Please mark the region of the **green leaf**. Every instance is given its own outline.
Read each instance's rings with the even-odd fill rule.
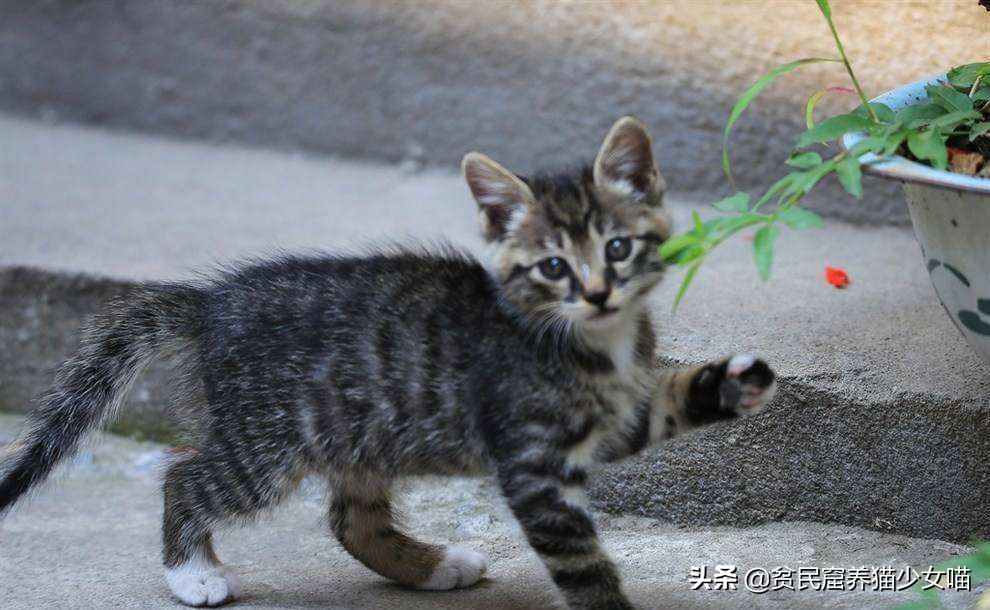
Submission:
[[[972,143],[976,138],[989,132],[990,132],[990,122],[982,122],[976,123],[971,127],[969,138]]]
[[[816,228],[820,228],[824,226],[824,222],[820,216],[813,212],[804,208],[796,207],[792,207],[780,211],[776,214],[777,219],[792,229],[799,230]]]
[[[822,164],[822,157],[816,152],[800,152],[790,157],[786,162],[786,164],[799,169],[807,169]]]
[[[750,198],[749,194],[744,192],[738,192],[719,201],[714,204],[716,208],[724,212],[744,212],[748,210]]]
[[[736,217],[729,216],[731,217],[718,217],[707,220],[703,224],[703,228],[706,239],[710,239],[711,235],[720,231],[722,226]]]
[[[699,244],[699,238],[693,234],[689,233],[685,233],[674,236],[662,243],[660,247],[659,252],[661,259],[669,263],[673,263],[675,258],[686,249],[694,245]]]
[[[814,116],[814,110],[821,99],[830,92],[835,92],[839,91],[843,92],[854,93],[854,91],[845,87],[830,87],[817,92],[810,96],[806,104],[805,117],[807,129],[811,129],[815,125]]]
[[[700,237],[706,236],[707,232],[702,221],[700,216],[696,210],[692,210],[692,217],[693,223],[694,233]]]
[[[775,196],[787,190],[793,182],[795,174],[793,173],[789,173],[775,182],[761,197],[753,207],[753,210],[757,210],[761,206]]]
[[[753,242],[754,254],[754,258],[759,276],[761,280],[766,281],[769,279],[773,261],[773,246],[779,232],[777,228],[772,224],[767,224],[756,232]]]
[[[673,302],[672,311],[675,312],[679,304],[685,295],[702,261],[703,260],[697,260],[687,271],[676,294]]]
[[[848,156],[836,165],[836,174],[839,181],[845,190],[850,194],[857,198],[861,198],[862,192],[860,163],[857,157]]]
[[[747,213],[739,216],[724,218],[720,220],[724,221],[718,226],[718,239],[722,240],[728,237],[744,228],[757,224],[764,223],[768,220],[768,216],[760,214]]]
[[[990,564],[978,561],[974,561],[970,564],[971,570],[971,577],[974,582],[981,582],[990,579]],[[956,565],[960,565],[961,563],[965,563],[965,558],[963,558],[964,562],[952,562]]]
[[[978,77],[985,77],[990,76],[990,62],[981,62],[958,66],[951,69],[947,74],[947,79],[954,87],[963,88],[971,88]]]
[[[934,131],[929,131],[919,132],[913,131],[908,134],[907,140],[908,148],[915,157],[922,160],[930,161],[932,165],[940,169],[945,169],[947,166],[947,151],[944,142],[938,132]]]
[[[910,132],[908,129],[901,129],[885,137],[882,153],[883,156],[889,156],[895,154],[907,137]]]
[[[696,259],[704,255],[706,251],[704,239],[696,233],[693,227],[691,231],[674,236],[663,243],[659,249],[659,254],[661,258],[665,263],[673,265],[683,265]]]
[[[835,140],[847,133],[864,130],[875,124],[871,120],[852,114],[844,114],[827,119],[801,134],[796,148],[802,148],[811,144]]]
[[[901,121],[895,120],[894,122],[883,126],[882,128],[871,130],[871,134],[881,139],[885,139],[891,135],[904,127]]]
[[[801,66],[813,63],[830,62],[838,62],[842,60],[831,58],[820,58],[816,57],[802,59],[780,66],[763,75],[740,96],[731,111],[723,132],[722,145],[722,163],[724,171],[729,180],[733,181],[730,165],[728,149],[728,139],[734,125],[745,110],[760,93],[778,77]]]
[[[929,99],[933,103],[949,111],[967,111],[973,109],[973,102],[967,95],[951,88],[935,85],[928,85],[925,89]]]
[[[816,0],[817,3],[821,11],[826,18],[829,19],[831,18],[831,10],[829,5],[828,0]]]
[[[874,109],[878,117],[882,122],[889,123],[894,121],[896,117],[895,112],[888,106],[882,103],[876,102],[870,102],[869,106]]]
[[[974,102],[985,101],[990,100],[990,86],[982,86],[970,97]]]
[[[948,112],[942,107],[932,103],[926,103],[906,107],[896,113],[896,118],[903,123],[908,124],[917,121],[922,121],[922,124],[926,124],[929,120],[937,118]]]
[[[986,555],[987,544],[984,543],[977,546],[977,552],[966,555],[953,557],[943,561],[933,566],[936,571],[943,571],[949,568],[955,568],[959,566],[965,566],[970,568],[971,583],[975,584],[979,583],[990,578],[990,558]],[[915,589],[918,585],[916,584],[913,588]]]
[[[706,254],[706,250],[705,245],[699,242],[690,246],[682,251],[672,259],[671,263],[677,265],[682,266],[701,258]]]
[[[806,104],[805,116],[807,129],[810,129],[814,127],[814,110],[817,104],[826,94],[828,90],[821,90],[811,95]]]
[[[853,157],[857,158],[867,152],[879,153],[882,150],[887,137],[874,137],[870,136],[862,139],[855,143],[849,150],[849,155]]]
[[[868,105],[876,113],[877,117],[881,122],[890,123],[896,119],[896,114],[890,107],[882,103],[876,102],[869,102]],[[864,106],[860,105],[857,109],[853,111],[853,114],[869,119],[871,116]]]
[[[818,166],[805,171],[791,173],[792,180],[788,186],[783,191],[782,196],[785,197],[800,193],[802,196],[807,193],[826,175],[835,168],[835,163],[830,160]]]
[[[974,109],[967,111],[958,111],[950,112],[929,122],[929,128],[934,129],[942,129],[946,131],[953,131],[955,127],[968,121],[982,118],[982,114]]]

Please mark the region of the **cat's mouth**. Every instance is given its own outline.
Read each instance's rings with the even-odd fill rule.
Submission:
[[[591,320],[602,320],[607,318],[613,315],[619,311],[619,308],[613,307],[602,307],[588,318]]]

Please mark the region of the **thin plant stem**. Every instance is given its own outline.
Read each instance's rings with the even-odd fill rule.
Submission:
[[[869,104],[867,99],[855,75],[830,15],[824,14],[825,17],[838,49],[844,65],[863,105],[867,110],[874,121],[879,123],[879,119],[873,108]]]

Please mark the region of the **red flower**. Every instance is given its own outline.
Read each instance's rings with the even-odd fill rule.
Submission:
[[[825,278],[827,282],[837,288],[845,288],[850,284],[850,280],[846,271],[837,267],[825,266]]]

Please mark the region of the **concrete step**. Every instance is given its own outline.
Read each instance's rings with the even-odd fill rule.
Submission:
[[[487,481],[424,478],[409,482],[400,500],[409,530],[430,541],[448,541],[484,552],[491,558],[487,578],[472,589],[439,593],[416,591],[394,585],[364,568],[331,539],[324,520],[326,486],[307,478],[300,491],[271,516],[244,527],[223,529],[216,538],[218,554],[241,574],[246,590],[236,609],[312,608],[351,610],[558,609],[552,583],[493,486]],[[156,609],[179,606],[166,587],[159,562],[161,499],[156,473],[166,456],[163,446],[107,436],[94,442],[62,476],[0,522],[0,588],[3,608],[55,608],[75,610],[98,608]],[[937,562],[968,552],[969,548],[952,543],[870,531],[854,527],[808,523],[780,523],[750,528],[711,527],[683,529],[648,518],[597,514],[603,539],[623,573],[628,593],[638,608],[729,609],[886,609],[899,602],[918,599],[916,592],[880,590],[778,591],[756,594],[746,590],[742,576],[752,568],[800,567],[849,568],[865,566],[924,569]],[[692,566],[707,566],[710,575],[716,564],[735,566],[741,581],[735,591],[692,591],[688,580]],[[941,595],[946,608],[969,608],[988,586],[967,592],[953,591]],[[23,422],[18,417],[0,416],[0,447],[11,440]]]
[[[592,492],[600,509],[659,518],[685,524],[751,524],[782,520],[806,520],[855,525],[956,541],[990,537],[990,414],[988,369],[968,348],[935,298],[913,235],[898,228],[867,229],[832,222],[825,230],[781,235],[773,281],[763,286],[756,278],[745,238],[735,239],[705,265],[675,317],[669,307],[681,275],[675,271],[655,297],[654,307],[662,335],[663,357],[673,362],[697,362],[744,350],[762,354],[781,374],[781,392],[769,412],[751,420],[708,429],[675,441],[604,472]],[[352,248],[389,239],[445,239],[478,252],[473,205],[458,176],[438,171],[409,172],[395,166],[200,144],[66,126],[56,126],[0,117],[0,199],[3,203],[0,250],[0,404],[21,411],[50,381],[50,368],[72,351],[80,321],[105,300],[139,279],[185,277],[216,262],[283,249]],[[152,368],[134,390],[122,427],[161,430],[168,365]],[[846,267],[854,283],[839,291],[822,279],[825,264]],[[671,202],[682,225],[694,202]]]

